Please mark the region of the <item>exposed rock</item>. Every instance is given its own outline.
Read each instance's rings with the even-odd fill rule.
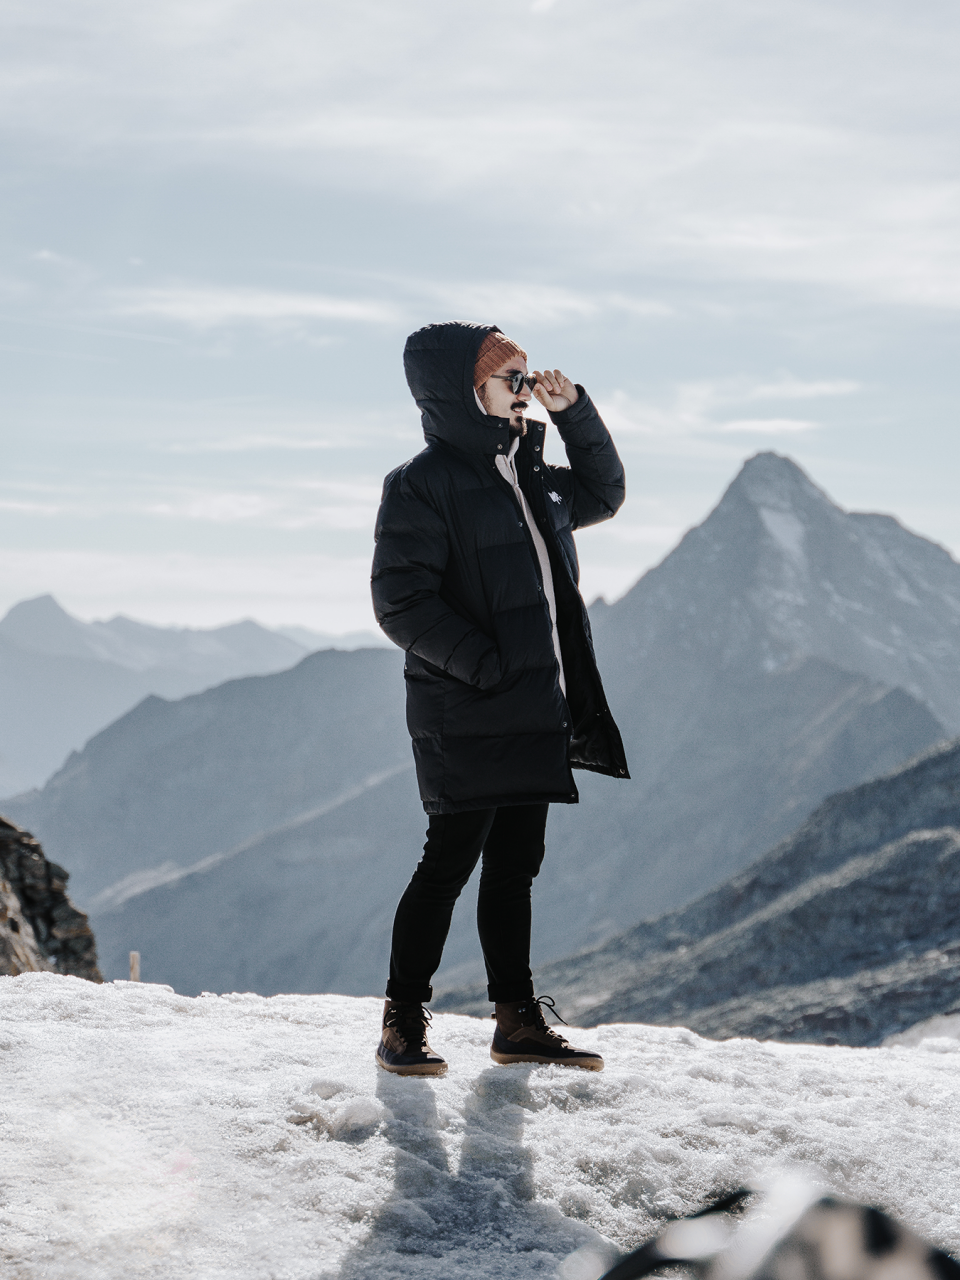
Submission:
[[[24,917],[19,900],[6,880],[0,879],[0,976],[11,976],[26,972],[51,971],[54,967],[41,952],[37,944],[30,922]]]
[[[87,916],[73,906],[66,893],[68,874],[63,868],[47,860],[38,842],[27,832],[0,818],[0,974],[13,974],[46,969],[102,983],[102,977],[97,966],[96,943]]]

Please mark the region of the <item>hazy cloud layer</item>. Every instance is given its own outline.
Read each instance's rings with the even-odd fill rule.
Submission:
[[[4,215],[0,245],[0,361],[7,465],[0,476],[0,544],[42,576],[24,587],[18,569],[0,581],[0,603],[67,583],[66,602],[82,614],[101,607],[105,579],[70,556],[127,556],[156,588],[154,618],[173,608],[165,557],[267,557],[270,563],[366,563],[379,477],[419,447],[399,360],[405,333],[427,321],[455,316],[494,320],[524,340],[533,361],[566,367],[598,397],[623,443],[631,494],[619,521],[582,539],[587,592],[622,590],[705,510],[745,455],[767,446],[789,451],[847,505],[890,508],[957,548],[960,530],[949,478],[957,461],[956,327],[960,298],[960,178],[956,163],[960,10],[941,0],[910,11],[887,0],[783,0],[495,0],[477,12],[436,0],[399,5],[389,0],[167,0],[153,8],[108,0],[0,1],[0,138]],[[338,599],[344,629],[369,623],[365,570]],[[254,573],[238,612],[267,614],[276,603]],[[285,620],[319,623],[314,587],[295,574],[304,596]],[[213,608],[188,592],[162,620],[192,622]],[[103,609],[136,612],[127,585]],[[228,606],[211,566],[210,600]]]

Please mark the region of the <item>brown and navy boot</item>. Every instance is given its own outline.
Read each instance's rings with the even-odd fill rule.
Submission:
[[[448,1063],[433,1051],[427,1041],[427,1027],[432,1015],[420,1003],[387,1000],[384,1009],[381,1040],[376,1053],[376,1060],[379,1066],[388,1071],[400,1075],[441,1076],[447,1072]]]
[[[491,1052],[492,1059],[498,1064],[527,1063],[553,1064],[574,1066],[599,1072],[605,1065],[599,1053],[574,1048],[556,1029],[546,1024],[542,1005],[546,1005],[559,1018],[552,999],[548,997],[530,998],[523,1001],[495,1004],[496,1025]]]

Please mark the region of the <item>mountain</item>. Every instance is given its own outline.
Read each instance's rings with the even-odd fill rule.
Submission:
[[[922,755],[889,775],[831,797],[797,831],[744,872],[685,907],[623,933],[600,948],[545,967],[538,975],[538,989],[550,992],[581,1023],[625,1021],[684,1026],[713,1038],[747,1037],[871,1045],[922,1020],[960,1008],[960,739]],[[484,1008],[483,992],[449,993],[439,1007],[467,1010]]]
[[[765,452],[749,460],[706,521],[688,533],[674,551],[613,606],[599,610],[593,621],[608,662],[613,662],[621,687],[650,688],[652,663],[658,672],[691,673],[671,691],[688,706],[699,697],[699,677],[720,672],[778,670],[801,657],[818,657],[892,687],[899,686],[930,707],[952,734],[960,731],[960,566],[944,548],[903,528],[892,516],[843,512],[789,459]]]
[[[236,676],[282,669],[301,659],[309,647],[288,636],[268,630],[250,619],[212,629],[198,629],[153,626],[119,615],[108,621],[83,622],[67,613],[52,596],[46,595],[14,605],[0,622],[0,636],[28,652],[111,662],[133,671],[157,670],[195,677],[205,687]]]
[[[366,779],[300,817],[186,870],[173,868],[102,894],[94,906],[100,961],[107,975],[122,975],[130,950],[140,950],[145,980],[166,982],[184,994],[217,991],[379,993],[385,984],[393,913],[422,845],[425,822],[414,781],[411,760]],[[474,946],[468,922],[461,916],[451,942],[455,957],[463,960]]]
[[[213,689],[172,702],[151,696],[91,740],[82,752],[73,755],[42,791],[7,802],[7,812],[36,833],[42,830],[46,850],[68,850],[74,896],[84,904],[117,882],[192,865],[324,805],[372,776],[412,763],[405,728],[401,653],[379,649],[348,652],[329,650],[310,655],[289,671],[227,682]]]
[[[75,883],[100,891],[90,900],[104,972],[122,974],[129,949],[137,949],[160,979],[183,991],[251,989],[263,992],[331,990],[360,995],[382,989],[393,911],[419,852],[425,824],[402,724],[401,656],[369,651],[356,654],[317,654],[290,673],[227,685],[181,703],[145,705],[93,741],[76,765],[52,781],[46,792],[63,793],[61,837],[83,842],[74,856]],[[831,777],[855,776],[886,752],[899,760],[905,722],[923,728],[929,715],[901,691],[884,692],[811,660],[775,686],[781,698],[764,706],[781,739],[794,731],[805,755],[806,783],[827,786]],[[317,776],[297,793],[295,818],[270,827],[291,797],[277,794],[287,772],[272,772],[290,757],[293,708],[302,709],[312,723],[311,756],[329,739],[340,743],[336,774],[326,757],[323,792]],[[233,737],[235,723],[250,719],[260,725],[261,739],[242,769],[212,780],[207,773],[219,739]],[[469,897],[458,911],[446,951],[447,970],[471,963],[477,950]],[[332,696],[362,687],[370,701],[357,703],[358,718],[372,733],[349,743]],[[84,813],[76,802],[77,790],[89,786],[90,794],[122,804],[130,817],[105,823],[101,812]],[[811,732],[787,714],[812,705],[807,686],[827,691],[832,703]],[[566,894],[538,902],[538,921],[567,909]],[[145,751],[147,734],[137,718],[148,715],[163,753]],[[178,810],[169,814],[168,788],[175,769],[190,782],[177,781]],[[181,865],[188,844],[205,855],[193,865]],[[370,724],[371,707],[390,706],[390,717]],[[91,849],[101,878],[94,887],[88,878]],[[140,870],[121,875],[134,853]],[[43,830],[48,831],[53,809],[47,798]],[[161,791],[150,783],[156,769],[165,780]],[[772,740],[769,734],[760,744],[755,767]],[[206,810],[205,796],[217,794],[218,807]],[[270,809],[261,808],[270,788],[275,792]]]
[[[553,807],[548,824],[548,855],[535,888],[535,953],[543,962],[591,945],[703,894],[789,834],[830,793],[877,776],[944,737],[957,703],[944,693],[956,627],[941,601],[960,597],[960,568],[945,552],[886,518],[849,516],[833,505],[788,459],[763,454],[747,463],[713,513],[619,603],[594,609],[600,666],[636,778],[629,784],[580,773],[581,805]],[[254,964],[260,990],[310,990],[317,982],[354,995],[381,989],[393,901],[418,858],[425,825],[410,772],[410,746],[403,723],[402,656],[395,650],[316,654],[288,672],[233,682],[172,704],[152,698],[96,737],[38,792],[6,803],[7,812],[72,869],[75,896],[93,915],[106,973],[124,947],[154,948],[155,976],[190,974],[191,990],[239,981],[237,965]],[[461,986],[478,974],[479,954],[472,919],[472,890],[464,892],[437,985]],[[930,678],[908,690],[861,668],[892,624],[920,657],[911,668]],[[842,599],[862,630],[860,645],[836,651],[823,600]],[[762,513],[776,500],[789,528],[803,528],[787,550]],[[917,613],[914,638],[901,611],[907,591],[943,598]],[[229,919],[242,919],[250,958],[236,954]],[[276,930],[299,939],[293,965]],[[882,574],[875,525],[886,539]]]
[[[542,875],[556,882],[551,895],[567,905],[549,914],[548,934],[601,937],[684,903],[749,864],[792,830],[827,794],[881,773],[944,736],[960,732],[960,567],[943,548],[906,530],[890,516],[845,513],[789,459],[765,452],[747,461],[713,512],[616,604],[592,609],[595,640],[608,698],[623,732],[633,783],[613,785],[593,775],[580,779],[581,803],[576,810],[557,806],[550,818],[550,853]]]
[[[150,693],[176,698],[241,675],[282,670],[300,660],[311,647],[295,637],[274,633],[249,620],[210,630],[156,627],[119,616],[105,622],[84,622],[73,617],[49,595],[18,603],[0,621],[0,796],[42,784],[71,752]]]

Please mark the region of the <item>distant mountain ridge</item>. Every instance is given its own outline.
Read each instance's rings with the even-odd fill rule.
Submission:
[[[28,652],[109,662],[140,673],[158,668],[198,677],[208,685],[241,675],[265,672],[291,666],[308,652],[306,646],[287,636],[273,632],[249,619],[211,629],[158,627],[119,615],[107,621],[84,622],[68,614],[50,594],[14,605],[0,621],[0,636]]]
[[[47,595],[15,604],[0,621],[0,798],[43,783],[73,750],[149,694],[177,698],[243,675],[267,673],[289,668],[309,652],[325,647],[354,648],[364,644],[386,644],[384,638],[359,632],[339,638],[298,626],[271,630],[249,619],[217,628],[203,629],[152,626],[120,615],[104,622],[84,622],[67,613],[52,596]]]
[[[593,608],[597,649],[610,704],[623,730],[634,781],[622,784],[580,773],[581,805],[553,807],[548,824],[548,854],[535,887],[535,953],[543,962],[597,942],[692,899],[737,872],[794,830],[828,794],[888,771],[947,735],[935,708],[958,634],[944,609],[916,620],[918,662],[901,666],[917,691],[910,693],[837,659],[872,661],[876,638],[887,645],[890,614],[902,629],[923,605],[904,606],[904,593],[960,592],[960,567],[941,549],[881,519],[881,535],[890,545],[881,557],[870,522],[845,515],[787,459],[761,454],[747,463],[712,514],[618,604]],[[403,714],[402,654],[373,650],[314,656],[289,672],[229,684],[174,704],[150,701],[98,736],[38,793],[6,805],[73,872],[78,901],[102,903],[93,924],[119,955],[138,938],[157,939],[157,976],[188,973],[201,990],[241,979],[224,937],[233,936],[223,904],[233,902],[258,961],[258,990],[309,990],[321,980],[350,995],[381,990],[391,911],[384,904],[399,891],[418,859],[425,823],[411,773],[369,782],[411,761]],[[479,970],[470,889],[458,908],[437,986],[464,986]],[[835,597],[856,603],[864,579],[871,588],[859,639],[839,652],[831,610]],[[803,532],[785,543],[762,514],[775,501]],[[268,932],[282,921],[300,940],[295,967]],[[316,820],[303,816],[362,782],[362,792]],[[175,935],[154,930],[158,917],[179,923]]]

